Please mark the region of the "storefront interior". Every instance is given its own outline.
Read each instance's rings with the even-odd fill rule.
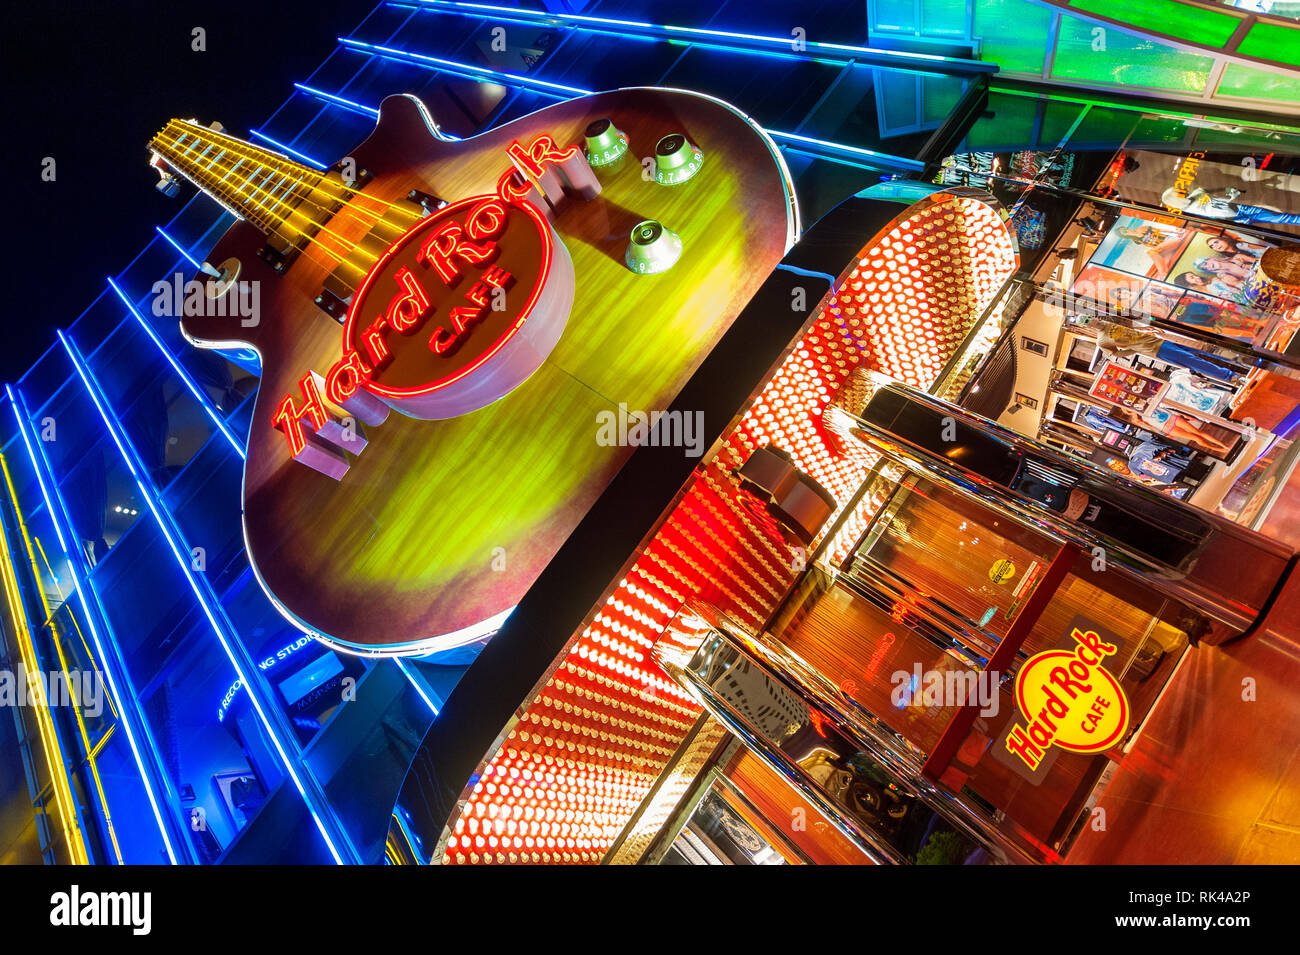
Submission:
[[[1270,687],[1284,694],[1296,644],[1274,606],[1291,555],[1300,369],[1292,344],[1300,319],[1297,279],[1300,140],[1270,129],[1222,128],[1169,116],[1133,115],[1131,133],[1110,146],[1088,142],[1090,124],[1116,122],[1114,110],[1081,110],[1053,152],[956,152],[935,178],[948,189],[983,188],[1003,203],[1020,268],[980,303],[983,310],[935,367],[887,366],[893,352],[872,341],[867,361],[917,389],[909,400],[957,415],[972,437],[927,457],[921,425],[872,414],[866,377],[813,371],[815,424],[752,429],[753,455],[734,473],[762,499],[788,543],[798,509],[782,506],[771,448],[830,493],[834,512],[807,537],[809,562],[762,625],[726,593],[690,602],[653,647],[657,659],[708,711],[676,755],[689,784],[667,772],[611,852],[612,860],[670,864],[797,864],[839,861],[963,864],[1286,860],[1297,850],[1281,801],[1294,791],[1295,753],[1270,753],[1271,734],[1294,704],[1277,700],[1262,721],[1239,729],[1240,754],[1214,739],[1201,710],[1226,713],[1246,661],[1271,661]],[[1129,705],[1127,730],[1106,749],[1088,754],[1053,750],[1032,770],[1007,745],[1024,714],[1014,694],[1018,667],[1087,626],[1108,634],[1116,647],[1107,664]],[[1091,474],[1130,498],[1110,524],[1072,505],[1087,479]],[[1012,447],[1024,462],[998,491],[967,477],[997,470],[962,458],[994,457]],[[1202,744],[1219,758],[1214,774],[1235,796],[1215,797],[1200,774],[1178,779]],[[991,678],[978,709],[931,690],[933,676],[971,692]],[[814,323],[788,363],[824,344]],[[834,464],[847,453],[860,467],[849,474]],[[843,318],[833,293],[822,319]],[[847,340],[871,332],[839,325]],[[977,120],[966,142],[982,142]]]

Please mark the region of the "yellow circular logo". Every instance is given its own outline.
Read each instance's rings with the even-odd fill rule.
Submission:
[[[1014,564],[1011,560],[1003,558],[997,561],[990,567],[988,574],[989,578],[994,582],[1000,584],[1004,583],[1012,579],[1016,574],[1016,569]]]
[[[1107,657],[1117,654],[1118,645],[1107,643],[1094,631],[1072,630],[1073,649],[1050,650],[1034,655],[1021,666],[1015,682],[1016,705],[1026,726],[1014,725],[1006,740],[1007,750],[1018,754],[1033,770],[1052,745],[1077,753],[1100,753],[1117,744],[1123,737],[1129,724],[1129,704],[1119,681],[1103,664]]]

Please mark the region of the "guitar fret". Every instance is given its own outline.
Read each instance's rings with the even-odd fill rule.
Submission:
[[[263,166],[259,165],[252,176],[248,181],[249,190],[248,194],[244,197],[246,201],[254,211],[259,220],[263,211],[257,206],[255,197],[258,190],[257,181],[259,175],[265,171],[267,179],[272,174],[270,170],[265,170]]]
[[[241,157],[237,163],[223,176],[221,181],[223,182],[247,161],[246,157]]]
[[[269,207],[269,211],[273,212],[280,204],[293,190],[299,184],[286,175],[285,177],[285,184],[287,188],[283,195],[275,200]],[[268,201],[274,197],[273,193],[268,196]]]
[[[304,239],[325,228],[325,221],[347,201],[347,190],[327,175],[265,149],[182,120],[172,120],[151,143],[150,148],[237,218],[248,222],[269,235],[276,235],[292,247],[300,247]]]
[[[265,215],[268,217],[268,225],[270,222],[270,217],[274,215],[271,199],[281,180],[285,178],[283,174],[278,178],[273,180],[274,171],[268,175],[261,187],[265,190],[265,196],[260,203]]]

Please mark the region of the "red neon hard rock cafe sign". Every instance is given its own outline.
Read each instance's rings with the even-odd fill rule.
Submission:
[[[475,196],[451,203],[422,219],[382,254],[355,292],[344,324],[341,356],[323,376],[310,371],[299,380],[300,396],[285,395],[272,416],[272,425],[284,433],[293,457],[338,478],[347,467],[331,467],[337,457],[320,445],[337,443],[331,432],[342,428],[330,415],[326,399],[369,424],[382,423],[389,407],[416,418],[439,419],[466,414],[499,399],[527,379],[543,362],[562,334],[574,297],[573,262],[555,232],[530,197],[553,164],[589,189],[595,181],[589,170],[573,169],[572,162],[585,163],[577,147],[558,149],[550,136],[541,136],[526,147],[514,142],[507,152],[514,165],[500,176],[495,194]]]

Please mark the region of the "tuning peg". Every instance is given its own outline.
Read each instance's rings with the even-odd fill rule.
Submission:
[[[612,121],[607,118],[601,118],[590,123],[585,130],[585,136],[588,162],[591,166],[596,167],[612,164],[624,156],[628,150],[628,136],[613,125]]]
[[[672,267],[681,255],[682,245],[680,237],[653,220],[646,220],[633,227],[625,259],[628,268],[639,274],[654,274],[663,272]]]
[[[160,178],[155,187],[161,192],[169,197],[175,197],[180,189],[178,180],[165,160],[156,152],[152,152],[149,161],[149,166],[158,172]]]
[[[683,134],[675,133],[664,137],[657,143],[655,151],[656,165],[655,179],[660,185],[675,185],[686,181],[694,176],[699,170],[702,164],[702,151],[690,143]]]

